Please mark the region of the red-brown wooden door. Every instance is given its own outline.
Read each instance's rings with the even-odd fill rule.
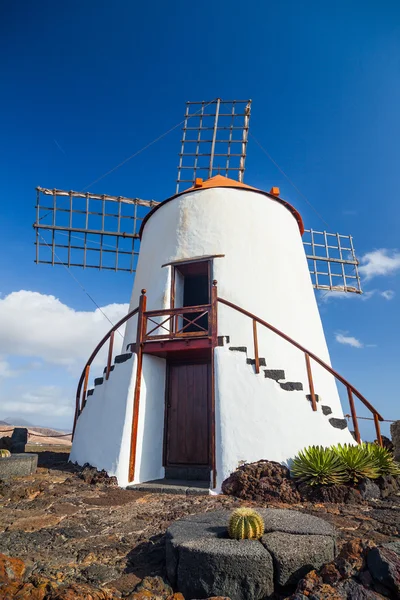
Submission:
[[[166,466],[179,465],[208,466],[210,462],[210,433],[209,429],[210,397],[210,378],[211,368],[210,363],[203,363],[181,364],[170,363],[168,373],[166,446],[165,450]]]

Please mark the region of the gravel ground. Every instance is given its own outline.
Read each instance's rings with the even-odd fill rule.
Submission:
[[[59,581],[85,583],[96,586],[113,586],[124,594],[132,590],[139,580],[148,575],[165,575],[164,552],[164,533],[171,522],[183,516],[223,508],[231,508],[242,504],[251,505],[256,503],[239,501],[229,496],[188,496],[141,493],[118,488],[112,480],[102,477],[93,478],[90,472],[83,472],[67,462],[68,454],[42,451],[39,458],[39,468],[34,476],[15,479],[9,484],[0,482],[0,552],[21,559],[26,563],[29,573],[54,578]],[[264,505],[299,510],[321,517],[336,526],[339,536],[339,548],[346,541],[353,538],[367,538],[378,544],[398,539],[400,524],[400,497],[396,496],[384,501],[373,501],[360,505],[310,504],[285,505],[281,503]]]

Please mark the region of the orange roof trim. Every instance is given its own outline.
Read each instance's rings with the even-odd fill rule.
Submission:
[[[204,189],[218,187],[235,187],[253,190],[254,191],[260,191],[255,188],[238,181],[231,179],[221,175],[216,175],[208,179],[204,180],[200,178],[196,178],[194,186],[181,193],[186,193],[195,190],[200,189]]]
[[[294,216],[298,224],[302,236],[305,230],[301,215],[292,205],[279,197],[279,188],[276,187],[272,187],[270,192],[267,192],[221,175],[217,175],[205,180],[196,177],[194,186],[179,193],[167,199],[156,206],[144,217],[139,234],[141,240],[144,226],[153,213],[166,203],[189,192],[198,191],[203,189],[227,187],[228,188],[240,188],[246,190],[258,192],[279,203],[286,207]]]

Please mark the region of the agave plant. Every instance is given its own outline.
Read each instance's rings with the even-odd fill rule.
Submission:
[[[342,461],[348,476],[348,480],[356,483],[364,478],[374,479],[378,478],[380,474],[379,470],[378,461],[371,447],[371,444],[364,444],[354,445],[346,444],[342,445],[340,444],[337,446],[332,448],[332,449]]]
[[[395,461],[393,455],[389,451],[389,450],[377,444],[369,444],[370,450],[375,457],[377,463],[379,475],[389,475],[400,476],[400,464]]]
[[[321,446],[311,446],[299,452],[298,456],[293,460],[292,467],[292,473],[295,478],[310,485],[325,485],[345,483],[349,478],[341,457],[331,448],[325,448]]]

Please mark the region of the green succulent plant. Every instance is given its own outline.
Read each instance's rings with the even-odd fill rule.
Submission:
[[[380,477],[381,476],[385,475],[389,475],[400,476],[400,464],[395,461],[393,456],[389,450],[377,444],[369,444],[371,452],[375,457],[377,464]]]
[[[6,458],[11,456],[11,452],[9,450],[5,449],[0,449],[0,458]]]
[[[371,444],[364,444],[354,445],[346,444],[342,445],[340,444],[333,448],[334,452],[341,458],[345,467],[348,477],[348,481],[356,483],[364,478],[375,479],[380,476],[378,462],[371,448]]]
[[[262,516],[256,511],[250,508],[242,507],[233,511],[229,520],[228,529],[229,537],[233,539],[259,539],[264,533],[264,522]]]
[[[293,461],[291,470],[294,477],[302,482],[306,482],[310,485],[328,485],[345,483],[349,479],[345,467],[341,458],[332,448],[325,448],[321,446],[311,446],[299,452]]]

